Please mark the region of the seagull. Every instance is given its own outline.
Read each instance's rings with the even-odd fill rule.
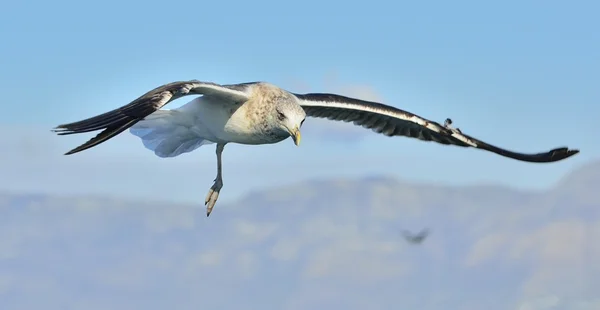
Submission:
[[[65,155],[75,154],[103,143],[128,129],[130,133],[140,138],[143,145],[157,156],[163,158],[175,157],[208,144],[216,144],[217,175],[205,199],[207,218],[211,213],[223,186],[222,169],[222,154],[227,143],[252,145],[275,144],[290,137],[297,147],[301,141],[301,128],[307,116],[338,121],[350,122],[386,136],[401,136],[448,145],[484,150],[506,157],[521,161],[536,163],[556,162],[577,154],[579,150],[562,147],[535,154],[518,153],[492,145],[465,134],[451,126],[452,121],[448,119],[442,124],[385,104],[357,99],[329,93],[314,93],[298,94],[290,92],[270,83],[260,81],[225,85],[194,80],[172,82],[159,86],[142,95],[128,104],[102,114],[78,121],[57,126],[51,130],[59,135],[78,134],[101,130],[97,135],[81,145],[69,151]],[[180,97],[200,95],[177,109],[160,109]]]
[[[425,229],[418,233],[419,234],[414,234],[414,235],[410,232],[406,230],[403,230],[403,235],[405,239],[409,242],[413,244],[420,244],[429,234],[429,229]]]

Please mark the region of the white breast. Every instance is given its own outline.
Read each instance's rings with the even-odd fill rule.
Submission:
[[[247,117],[248,103],[237,105],[231,103],[219,101],[209,97],[204,96],[195,99],[191,101],[177,110],[195,117],[195,121],[192,130],[196,131],[199,135],[210,136],[210,140],[217,142],[230,142],[244,144],[260,144],[273,143],[267,136],[263,135],[259,127],[251,122]]]

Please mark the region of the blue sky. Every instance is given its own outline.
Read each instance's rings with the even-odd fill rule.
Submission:
[[[454,184],[488,182],[531,188],[549,187],[571,169],[600,156],[596,120],[600,112],[600,36],[597,15],[600,5],[591,1],[567,2],[506,1],[497,3],[469,1],[435,2],[381,2],[302,1],[291,3],[268,1],[188,1],[168,2],[142,1],[88,3],[71,1],[14,1],[4,4],[0,17],[0,80],[3,90],[2,137],[8,157],[0,167],[16,176],[0,186],[16,190],[128,194],[194,201],[203,199],[216,171],[213,145],[173,160],[159,160],[128,133],[92,151],[65,158],[61,154],[90,137],[57,137],[48,132],[53,126],[94,115],[124,104],[152,88],[174,80],[197,79],[225,83],[265,80],[293,91],[311,91],[374,95],[384,102],[440,122],[450,116],[464,132],[497,145],[524,152],[542,151],[565,145],[582,149],[582,153],[568,161],[547,165],[521,163],[482,152],[432,144],[401,138],[385,138],[347,126],[341,127],[361,136],[351,140],[342,132],[326,137],[318,131],[304,135],[303,145],[296,149],[290,141],[271,147],[228,146],[224,158],[225,185],[221,199],[227,199],[257,187],[291,183],[313,178],[386,174],[403,179]],[[172,105],[176,108],[187,101],[183,98]],[[84,170],[90,182],[80,182]]]
[[[489,310],[598,310],[600,269],[590,262],[600,259],[600,223],[595,189],[600,153],[597,119],[600,114],[600,26],[598,2],[532,1],[431,1],[427,2],[267,1],[105,1],[92,3],[69,1],[5,1],[0,12],[0,80],[3,112],[0,119],[0,308],[69,309],[163,308],[176,303],[180,309],[217,308],[307,309],[311,306],[350,309],[381,308]],[[539,152],[566,145],[583,151],[565,162],[538,165],[519,162],[488,153],[401,138],[387,138],[349,124],[335,125],[310,119],[304,123],[302,145],[296,148],[291,141],[261,147],[228,145],[224,154],[224,186],[212,216],[206,219],[202,202],[217,172],[213,144],[173,159],[160,159],[143,147],[139,139],[127,133],[97,147],[73,156],[61,155],[92,135],[58,137],[49,131],[56,125],[92,116],[122,105],[161,84],[188,78],[226,83],[265,80],[295,92],[334,92],[383,102],[440,122],[449,116],[462,131],[496,145],[523,152]],[[564,185],[536,193],[485,187],[456,189],[372,180],[352,182],[346,178],[384,175],[410,181],[442,183],[453,185],[494,183],[521,189],[549,188],[562,178]],[[419,230],[427,226],[434,232],[421,247],[410,247],[399,239],[399,229]],[[52,194],[54,198],[7,195],[9,191]],[[55,197],[89,194],[116,201]],[[569,179],[564,176],[595,159]],[[309,180],[326,178],[338,180],[318,184]],[[168,107],[177,107],[188,101],[182,98]],[[122,197],[141,199],[128,204]]]

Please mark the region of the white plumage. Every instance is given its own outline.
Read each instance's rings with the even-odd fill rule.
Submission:
[[[74,134],[102,130],[98,135],[64,155],[70,155],[98,145],[126,130],[140,138],[144,146],[160,157],[173,157],[190,152],[206,144],[216,143],[217,167],[217,177],[206,198],[207,216],[211,213],[223,185],[221,173],[221,155],[226,144],[233,143],[256,145],[276,143],[291,137],[298,146],[301,138],[300,130],[307,116],[349,122],[388,136],[403,136],[442,144],[476,148],[521,161],[540,163],[554,162],[576,155],[580,151],[564,147],[536,154],[518,153],[486,143],[450,127],[451,122],[448,118],[444,125],[388,105],[325,93],[295,94],[268,83],[258,82],[224,85],[194,80],[171,83],[159,86],[126,105],[103,114],[80,121],[57,126],[54,130],[60,135]],[[202,95],[179,108],[171,110],[159,110],[173,100],[189,95]]]
[[[159,110],[150,115],[130,128],[130,132],[141,139],[145,147],[153,152],[158,156],[163,158],[168,157],[173,157],[190,152],[205,144],[214,143],[206,138],[210,136],[202,134],[202,129],[196,130],[199,125],[194,124],[194,119],[187,114],[182,113],[176,110]]]

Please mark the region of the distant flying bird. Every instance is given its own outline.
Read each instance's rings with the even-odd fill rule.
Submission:
[[[403,235],[406,240],[411,243],[416,244],[420,244],[429,234],[429,229],[425,229],[423,230],[417,234],[413,234],[407,230],[403,230]]]
[[[451,127],[449,118],[443,125],[403,110],[379,103],[356,99],[334,94],[322,93],[294,94],[267,82],[255,82],[225,85],[195,80],[173,82],[157,87],[128,104],[103,114],[79,121],[58,126],[52,130],[60,135],[75,134],[103,130],[97,135],[64,155],[74,154],[100,144],[128,129],[134,135],[141,138],[144,146],[160,157],[173,157],[192,151],[205,144],[216,143],[217,176],[205,199],[208,217],[211,213],[223,185],[221,156],[226,144],[233,143],[251,145],[274,144],[291,137],[298,147],[301,140],[300,129],[307,116],[353,123],[387,136],[402,136],[449,145],[477,148],[517,160],[536,163],[555,162],[576,154],[580,151],[563,147],[536,154],[517,153],[488,144]],[[178,98],[191,95],[201,95],[179,108],[170,110],[159,110]]]

